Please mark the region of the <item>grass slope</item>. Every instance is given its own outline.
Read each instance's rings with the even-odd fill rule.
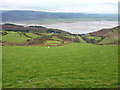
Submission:
[[[96,36],[91,36],[90,34],[86,34],[86,38],[91,39],[100,40],[101,38],[102,37]]]
[[[106,37],[106,38],[102,40],[99,44],[104,44],[109,43],[113,43],[118,41],[118,38],[117,37],[115,38]]]
[[[15,87],[28,88],[91,88],[116,88],[118,83],[118,50],[117,45],[104,45],[104,46],[81,43],[72,43],[74,44],[63,45],[65,46],[53,47],[49,48],[45,47],[36,47],[38,46],[30,47],[23,47],[13,46],[15,47],[9,46],[3,46],[3,88],[11,88]]]
[[[39,37],[41,36],[31,33],[25,33],[29,36],[35,38]]]
[[[9,31],[11,32],[6,32],[9,34],[2,36],[1,35],[2,41],[17,42],[22,42],[27,40],[28,38],[22,35],[21,37],[17,32],[15,32]]]
[[[120,40],[120,26],[118,26],[116,27],[107,29],[103,29],[99,31],[95,32],[92,33],[92,34],[97,36],[101,36],[106,37],[100,42],[98,43],[101,44],[114,44],[118,43],[119,45],[120,41],[119,38]]]

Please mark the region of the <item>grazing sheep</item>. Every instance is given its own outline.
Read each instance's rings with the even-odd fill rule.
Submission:
[[[50,48],[50,46],[47,47]]]

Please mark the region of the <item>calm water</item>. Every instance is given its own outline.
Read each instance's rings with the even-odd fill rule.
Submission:
[[[97,31],[104,28],[110,28],[114,27],[118,25],[117,21],[79,21],[81,22],[69,23],[62,23],[50,24],[46,24],[40,25],[48,28],[52,28],[59,29],[73,33],[81,33],[79,34],[83,33],[87,33]],[[26,24],[27,26],[32,25],[39,25],[37,24]]]

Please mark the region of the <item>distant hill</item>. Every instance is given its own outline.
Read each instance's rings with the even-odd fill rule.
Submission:
[[[15,21],[15,22],[31,20],[37,20],[52,19],[71,19],[78,18],[84,20],[117,20],[117,15],[115,14],[93,14],[77,13],[54,13],[48,12],[36,11],[16,10],[10,10],[12,11],[7,10],[7,11],[4,10],[0,12],[2,12],[2,21],[5,22],[11,22]]]
[[[104,37],[104,39],[100,42],[98,43],[101,44],[116,44],[116,43],[120,44],[120,26],[117,26],[117,27],[105,29],[100,30],[96,32],[91,33],[91,35],[96,36]]]

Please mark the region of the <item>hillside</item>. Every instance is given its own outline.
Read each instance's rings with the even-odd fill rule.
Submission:
[[[120,36],[119,38],[120,34],[120,26],[118,26],[116,27],[107,29],[103,29],[96,32],[91,33],[91,35],[96,36],[104,37],[104,39],[100,42],[98,43],[101,44],[112,44],[116,43],[120,44],[120,39],[119,41]]]
[[[7,23],[5,24],[3,24],[2,27],[3,31],[0,32],[1,34],[2,40],[1,40],[3,45],[7,45],[27,46],[33,45],[52,46],[59,46],[70,43],[90,43],[102,45],[111,44],[120,44],[120,39],[119,41],[118,37],[120,34],[120,33],[118,33],[120,29],[120,26],[119,26],[112,28],[105,29],[99,30],[95,32],[86,34],[73,34],[59,29],[47,28],[46,28],[42,26],[29,26],[25,27],[25,26],[18,25]]]
[[[3,9],[2,14],[2,21],[5,22],[19,22],[26,21],[39,20],[39,21],[48,19],[52,20],[56,19],[54,20],[59,19],[73,19],[77,18],[75,19],[86,20],[117,20],[117,15],[115,14],[93,14],[77,13],[53,13],[49,12],[33,11],[27,11],[21,10],[5,11]]]
[[[0,32],[1,42],[4,47],[4,45],[7,46],[29,46],[33,45],[46,46],[59,46],[70,43],[79,42],[83,42],[79,40],[82,38],[72,35],[71,33],[57,29],[47,28],[40,26],[30,26],[26,27],[19,25],[12,24],[6,23],[7,24],[3,24],[2,27],[3,31]]]

